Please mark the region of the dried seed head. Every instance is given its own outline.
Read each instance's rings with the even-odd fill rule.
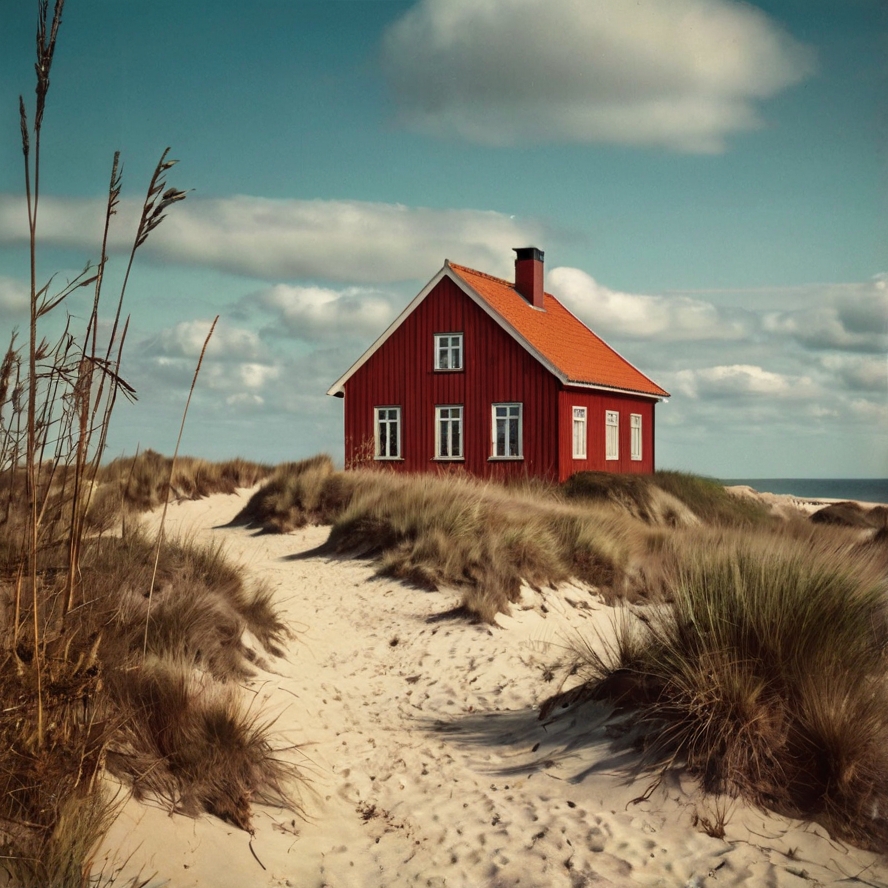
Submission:
[[[22,95],[19,97],[20,107],[20,121],[22,145],[23,153],[26,158],[29,156],[29,150],[30,142],[26,110]]]
[[[150,183],[137,235],[135,247],[139,247],[146,241],[149,234],[158,226],[165,216],[165,211],[171,204],[181,200],[187,196],[187,192],[172,188],[166,188],[165,171],[175,164],[177,160],[166,160],[170,148],[166,148],[156,167]]]

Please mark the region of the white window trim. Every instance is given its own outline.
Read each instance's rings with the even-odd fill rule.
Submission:
[[[391,406],[377,407],[374,408],[374,459],[381,461],[402,461],[402,414],[401,407],[397,405],[389,405]],[[397,430],[397,455],[382,455],[381,450],[382,441],[380,435],[380,411],[389,411],[392,410],[397,411],[394,420],[386,419],[385,423],[395,422]]]
[[[606,461],[618,461],[620,448],[619,441],[619,412],[609,410],[605,412],[605,424],[606,428],[605,439],[605,457]],[[613,448],[611,447],[612,439],[614,444]],[[615,430],[611,435],[611,429]]]
[[[441,461],[464,461],[464,410],[463,405],[440,405],[435,407],[435,426],[434,430],[435,450],[435,459]],[[459,425],[459,453],[454,455],[445,455],[441,453],[440,442],[440,425],[442,421],[442,416],[441,414],[443,410],[459,410],[458,416],[455,420]],[[446,421],[454,422],[454,417],[449,417]],[[452,425],[451,427],[451,445],[452,443]]]
[[[573,459],[578,460],[583,460],[587,459],[587,442],[588,438],[587,415],[587,407],[572,406],[572,423],[571,427],[572,439],[572,451]],[[582,432],[578,439],[577,432],[578,425],[582,427]]]
[[[636,461],[641,461],[643,457],[642,418],[642,414],[630,414],[630,437],[631,460]]]
[[[458,372],[464,370],[464,340],[463,333],[459,332],[445,333],[434,334],[434,370],[440,372]],[[458,343],[457,347],[459,358],[459,366],[455,367],[442,367],[440,361],[441,342],[445,339],[450,340],[457,337]],[[454,346],[448,342],[446,347],[449,351],[451,360],[453,355]]]
[[[500,402],[491,405],[491,455],[489,459],[493,461],[511,461],[523,460],[523,402]],[[518,407],[517,421],[518,425],[518,455],[503,455],[497,454],[497,418],[496,414],[497,408],[511,408]],[[505,417],[507,422],[514,417]]]

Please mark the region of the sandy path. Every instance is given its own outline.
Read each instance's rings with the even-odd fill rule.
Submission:
[[[209,817],[192,820],[129,800],[104,845],[103,859],[128,860],[123,873],[154,874],[151,886],[338,888],[416,886],[456,888],[576,888],[612,885],[888,885],[888,866],[871,855],[831,842],[821,830],[734,804],[724,840],[711,838],[692,826],[694,815],[713,817],[714,806],[679,779],[657,789],[646,802],[633,802],[648,782],[626,778],[627,759],[611,752],[601,710],[590,707],[543,725],[533,707],[553,689],[543,676],[567,638],[607,631],[614,612],[578,586],[527,594],[524,606],[492,628],[442,616],[458,602],[455,594],[423,592],[375,577],[368,563],[317,558],[290,559],[326,540],[326,528],[310,528],[285,536],[257,536],[246,530],[219,528],[242,508],[244,496],[218,496],[171,507],[167,529],[223,543],[229,555],[272,584],[296,636],[285,659],[271,660],[246,686],[261,711],[275,717],[281,742],[299,745],[295,753],[311,783],[303,793],[305,816],[258,806],[254,837]]]

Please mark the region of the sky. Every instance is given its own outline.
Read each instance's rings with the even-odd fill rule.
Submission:
[[[180,162],[168,172],[168,184],[189,192],[138,252],[124,302],[131,319],[121,373],[139,395],[114,413],[108,457],[150,448],[172,454],[197,359],[213,318],[220,315],[189,411],[181,451],[217,460],[237,456],[274,463],[326,452],[342,459],[342,402],[325,393],[438,271],[446,259],[511,280],[515,247],[533,245],[545,250],[546,289],[673,396],[657,407],[657,466],[722,477],[888,477],[888,4],[876,0],[330,0],[66,0],[43,127],[38,276],[61,283],[96,259],[113,152],[122,152],[123,196],[111,235],[112,257],[106,284],[108,311],[115,304],[139,208],[156,161],[167,146]],[[27,330],[28,259],[18,95],[33,115],[36,0],[3,0],[0,12],[0,334]],[[76,294],[66,310],[82,319],[87,297]]]

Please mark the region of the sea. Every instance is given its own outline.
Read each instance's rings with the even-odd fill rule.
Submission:
[[[755,478],[753,479],[719,479],[723,485],[747,485],[760,492],[767,492],[777,494],[790,494],[801,498],[853,500],[864,502],[888,504],[888,478],[865,479],[861,478]]]

